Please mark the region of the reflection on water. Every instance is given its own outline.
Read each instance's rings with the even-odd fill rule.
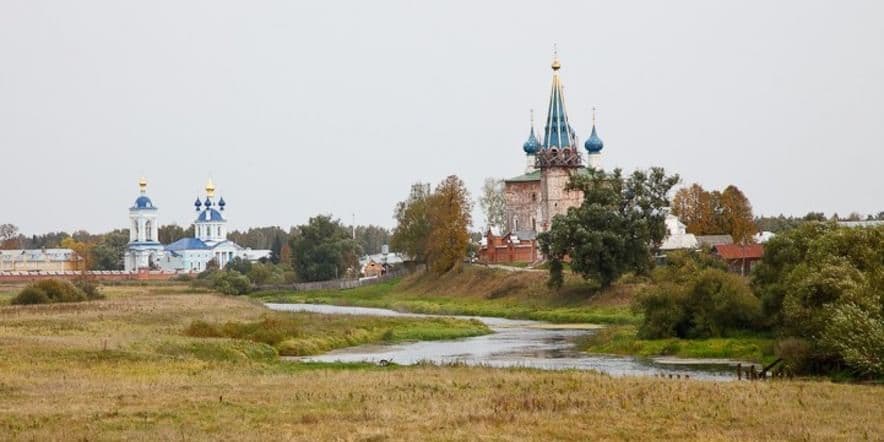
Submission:
[[[364,345],[340,349],[318,356],[287,358],[294,360],[330,362],[378,362],[382,360],[392,361],[398,364],[409,365],[424,361],[437,364],[458,363],[496,367],[524,367],[553,370],[577,369],[594,370],[616,376],[688,375],[693,378],[728,380],[734,379],[734,372],[726,363],[701,365],[687,363],[680,365],[669,359],[665,365],[646,359],[624,356],[589,354],[577,350],[574,343],[578,337],[595,332],[591,330],[544,328],[533,327],[539,322],[485,317],[455,316],[460,318],[480,320],[493,330],[494,334],[453,340]],[[398,312],[391,310],[383,309],[307,304],[281,304],[267,303],[268,308],[279,311],[303,311],[330,314],[420,317],[433,316]]]

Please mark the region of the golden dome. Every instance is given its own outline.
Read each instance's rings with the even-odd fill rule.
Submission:
[[[207,196],[211,198],[214,197],[215,187],[215,186],[210,178],[207,183],[205,189]]]
[[[145,177],[142,176],[139,181],[138,183],[140,191],[143,193],[147,190],[146,189],[148,183]]]
[[[554,58],[554,59],[551,66],[554,71],[555,71],[559,70],[561,66],[558,56],[556,55]]]

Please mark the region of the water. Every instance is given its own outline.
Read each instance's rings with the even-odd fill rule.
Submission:
[[[735,376],[732,365],[738,361],[718,360],[692,360],[673,358],[648,359],[625,356],[590,354],[578,351],[575,344],[577,338],[594,330],[557,327],[553,324],[532,321],[485,317],[453,316],[457,318],[478,319],[495,332],[488,335],[453,340],[364,345],[340,349],[317,356],[286,358],[291,360],[327,362],[378,362],[386,360],[405,365],[409,365],[424,361],[436,364],[458,363],[496,367],[525,367],[552,370],[576,369],[597,371],[616,376],[688,375],[692,378],[722,380],[732,380]],[[300,311],[331,314],[419,317],[434,316],[399,312],[385,309],[309,304],[283,304],[267,303],[268,308],[279,311]]]

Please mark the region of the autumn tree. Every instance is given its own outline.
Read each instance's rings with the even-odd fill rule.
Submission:
[[[563,262],[568,258],[573,271],[606,287],[625,272],[648,273],[652,265],[652,255],[666,236],[665,215],[664,209],[669,206],[668,192],[678,181],[678,175],[667,176],[662,168],[653,168],[649,171],[636,171],[627,179],[619,168],[610,173],[593,169],[586,175],[573,175],[567,189],[583,191],[584,199],[580,206],[568,209],[568,213],[554,217],[550,230],[537,235],[541,250],[550,262],[550,275],[549,284],[554,287],[562,286],[563,279]]]
[[[504,191],[504,180],[493,178],[486,178],[485,182],[482,189],[482,194],[479,199],[479,204],[485,216],[485,221],[487,228],[496,228],[500,233],[505,226],[505,211],[506,203]]]
[[[694,183],[690,186],[677,191],[672,201],[672,213],[685,223],[687,232],[698,235],[731,234],[735,243],[743,243],[751,241],[753,236],[757,231],[750,203],[743,193],[735,185],[728,186],[723,192],[713,191],[708,191],[698,184]]]
[[[410,192],[407,198],[397,204],[394,215],[398,225],[394,228],[391,240],[391,248],[407,255],[416,261],[426,263],[428,259],[428,244],[431,227],[428,210],[428,201],[431,194],[429,184],[421,183],[412,184]]]
[[[95,243],[79,241],[70,236],[61,241],[61,247],[70,249],[77,253],[83,261],[80,270],[93,270],[93,263],[92,250]]]
[[[757,231],[754,221],[751,204],[742,192],[736,186],[730,185],[721,194],[720,200],[721,226],[723,230],[731,235],[735,243],[740,244],[748,243],[753,241],[753,236]]]
[[[428,204],[427,211],[431,227],[427,247],[428,264],[435,273],[443,273],[460,267],[467,252],[470,243],[469,230],[472,206],[468,192],[462,180],[455,175],[451,175],[439,184],[434,192],[427,200]]]

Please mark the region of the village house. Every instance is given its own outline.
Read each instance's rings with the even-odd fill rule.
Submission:
[[[71,249],[63,248],[54,248],[52,249],[24,249],[0,250],[0,272],[54,272],[83,271],[84,259]]]
[[[748,244],[744,245],[730,244],[720,244],[714,246],[712,254],[723,261],[727,266],[729,271],[743,275],[748,275],[757,263],[763,258],[764,252],[764,246],[761,244]]]

